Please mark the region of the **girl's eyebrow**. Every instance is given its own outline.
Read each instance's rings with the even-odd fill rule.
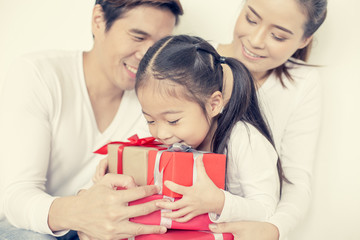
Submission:
[[[285,28],[281,26],[273,24],[274,27],[279,29],[283,31],[293,35],[293,32],[288,29]],[[248,6],[249,10],[255,14],[261,21],[262,19],[262,17],[250,6]]]
[[[182,113],[183,111],[167,110],[169,111],[162,112],[161,115],[174,114]],[[142,113],[148,116],[152,116],[151,115],[142,110]]]
[[[150,116],[150,115],[142,110],[142,113],[145,115]]]

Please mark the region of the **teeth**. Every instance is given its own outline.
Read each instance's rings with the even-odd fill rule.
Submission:
[[[244,46],[244,49],[246,53],[252,57],[258,58],[262,57],[261,56],[254,54],[251,52]]]
[[[137,73],[137,69],[128,65],[125,65],[127,69],[131,72],[135,74]]]

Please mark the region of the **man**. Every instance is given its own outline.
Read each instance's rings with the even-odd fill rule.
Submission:
[[[154,202],[135,207],[128,207],[127,202],[156,193],[158,189],[154,186],[136,187],[131,177],[119,175],[107,175],[98,183],[77,195],[78,191],[90,180],[98,162],[102,157],[92,153],[98,148],[110,141],[123,140],[135,133],[140,133],[146,126],[134,91],[135,77],[139,62],[149,47],[158,40],[170,34],[183,11],[179,0],[97,0],[92,15],[93,48],[88,52],[77,52],[51,51],[28,55],[21,58],[11,68],[5,80],[0,98],[0,165],[1,190],[0,229],[2,239],[51,239],[65,235],[70,228],[97,239],[118,239],[146,233],[162,233],[166,231],[165,227],[141,225],[129,222],[128,218],[149,213],[157,209]],[[128,189],[118,191],[114,190],[117,185]],[[19,137],[22,142],[17,146]]]

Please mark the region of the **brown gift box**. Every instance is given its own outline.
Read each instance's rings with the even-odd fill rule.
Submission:
[[[118,148],[123,144],[108,144],[108,171],[111,173],[118,173],[118,164],[122,164],[122,170],[122,174],[128,175],[133,177],[137,185],[147,185],[148,163],[148,152],[151,150],[159,150],[153,147],[131,146],[127,146],[123,148],[122,157],[122,163],[118,159]]]

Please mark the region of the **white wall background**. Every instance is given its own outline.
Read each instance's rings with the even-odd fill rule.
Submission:
[[[329,0],[328,18],[317,34],[312,59],[313,63],[325,65],[320,70],[323,77],[324,101],[324,116],[314,180],[314,194],[313,203],[307,217],[292,235],[292,240],[360,240],[360,234],[360,105],[360,37],[359,18],[360,2],[356,0]],[[90,26],[90,18],[94,0],[0,0],[0,81],[9,64],[17,55],[27,52],[48,49],[91,49],[92,41]],[[227,42],[231,40],[233,26],[239,7],[239,0],[181,0],[186,13],[175,33],[185,33],[200,36],[208,40],[213,40],[217,42]]]

